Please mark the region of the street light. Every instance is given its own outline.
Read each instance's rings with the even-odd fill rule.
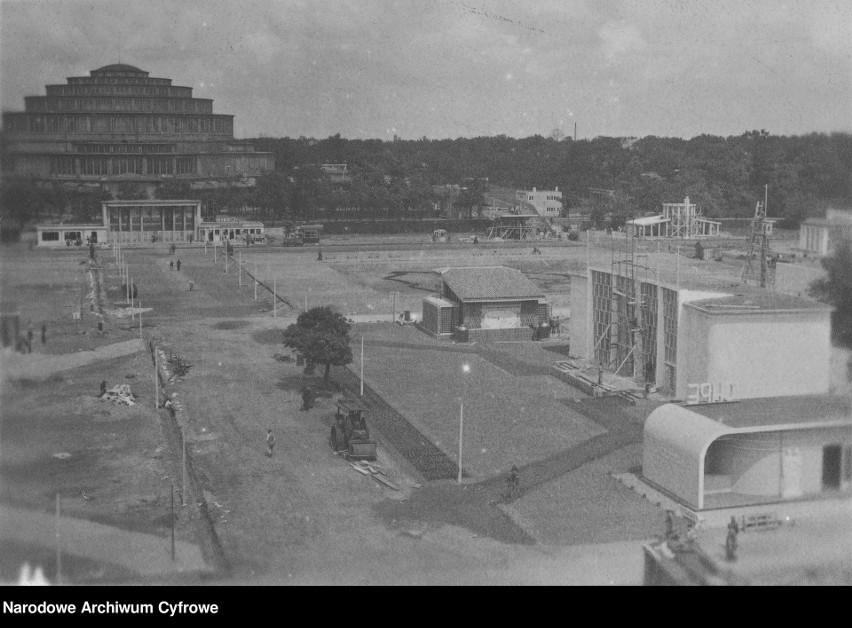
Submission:
[[[464,395],[460,402],[460,411],[459,434],[458,474],[457,481],[460,485],[462,481],[463,446],[463,403]],[[462,365],[462,370],[463,374],[468,374],[472,368],[466,363]],[[467,381],[465,378],[465,391]]]

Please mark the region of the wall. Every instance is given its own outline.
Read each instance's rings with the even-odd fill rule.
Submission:
[[[572,352],[576,356],[588,359],[592,354],[592,344],[590,331],[591,307],[588,294],[590,283],[587,277],[581,275],[571,274],[570,279],[570,299],[571,315],[567,324]]]
[[[713,441],[704,463],[707,473],[719,473],[731,476],[732,491],[740,494],[767,496],[781,496],[782,490],[790,498],[819,494],[823,489],[822,483],[823,447],[832,444],[849,445],[852,441],[852,427],[839,427],[759,433],[740,434]],[[782,476],[783,463],[780,452],[782,448],[789,466],[791,449],[799,461],[798,481],[791,478],[789,467],[785,488]]]
[[[734,383],[734,398],[751,398],[828,393],[830,381],[830,312],[814,310],[809,312],[791,313],[711,315],[706,358],[689,361],[686,373],[691,382]],[[691,318],[695,311],[685,308]]]
[[[774,287],[776,291],[795,296],[808,297],[809,293],[810,285],[815,281],[826,276],[825,270],[820,266],[806,266],[794,264],[782,263],[777,263],[775,271],[775,280]]]
[[[645,430],[643,441],[643,453],[642,476],[672,493],[694,508],[698,508],[699,504],[698,461],[691,453],[676,446],[674,442],[659,437]]]

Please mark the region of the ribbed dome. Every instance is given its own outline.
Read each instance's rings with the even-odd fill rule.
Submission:
[[[96,70],[91,71],[91,74],[95,74],[115,72],[132,72],[147,75],[148,73],[134,66],[123,64],[113,64],[104,66]]]

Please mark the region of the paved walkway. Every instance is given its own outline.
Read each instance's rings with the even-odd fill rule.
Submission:
[[[55,373],[76,368],[97,362],[134,354],[145,350],[144,344],[139,338],[103,346],[93,350],[56,355],[48,354],[25,354],[4,350],[0,354],[0,377],[13,380],[26,378],[32,379],[49,377]]]
[[[62,552],[120,566],[144,577],[150,577],[178,573],[207,571],[199,546],[183,541],[175,540],[175,562],[171,558],[170,538],[129,531],[86,520],[61,516],[59,524]],[[48,547],[56,547],[56,520],[54,514],[24,509],[3,504],[0,508],[0,538]]]

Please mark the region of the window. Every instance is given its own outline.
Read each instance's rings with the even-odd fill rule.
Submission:
[[[46,231],[42,233],[42,241],[59,241],[59,231]]]

